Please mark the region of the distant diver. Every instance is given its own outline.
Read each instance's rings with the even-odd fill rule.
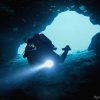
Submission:
[[[63,63],[66,58],[69,50],[70,52],[71,49],[69,45],[68,44],[65,48],[61,49],[64,51],[62,55],[60,56],[53,51],[57,49],[52,43],[51,40],[46,37],[43,33],[40,34],[34,34],[32,38],[30,38],[25,41],[27,44],[26,49],[25,47],[25,51],[23,57],[26,58],[27,58],[29,64],[31,64],[42,63],[44,60],[45,59],[48,57],[49,57],[55,60],[55,62],[60,62],[61,63],[62,61]]]

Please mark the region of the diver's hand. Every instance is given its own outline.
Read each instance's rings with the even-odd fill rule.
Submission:
[[[71,49],[69,45],[66,45],[65,48],[62,48],[63,51],[69,50],[67,51],[71,50]]]

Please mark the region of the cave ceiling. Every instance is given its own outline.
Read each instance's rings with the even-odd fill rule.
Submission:
[[[15,37],[18,38],[23,36],[23,34],[26,35],[30,33],[40,32],[41,30],[45,29],[46,25],[50,24],[53,20],[55,16],[59,13],[63,11],[69,10],[76,11],[79,13],[83,14],[87,16],[90,16],[90,21],[95,24],[100,24],[100,11],[99,0],[0,0],[0,23],[1,21],[0,27],[1,33],[3,36],[5,35],[9,37],[10,35]]]

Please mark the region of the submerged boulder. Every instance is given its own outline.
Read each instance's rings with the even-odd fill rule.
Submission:
[[[94,50],[97,56],[100,56],[100,32],[98,33],[94,36],[93,36],[90,44],[88,48],[88,50]]]

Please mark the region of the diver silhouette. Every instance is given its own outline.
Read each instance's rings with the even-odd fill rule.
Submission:
[[[69,51],[71,50],[70,46],[68,44],[65,48],[61,49],[64,51],[62,55],[60,56],[53,51],[57,49],[52,43],[51,40],[46,37],[43,33],[39,34],[34,34],[33,37],[28,39],[26,43],[27,43],[27,45],[25,49],[25,51],[23,56],[25,59],[26,57],[30,65],[31,64],[38,63],[42,63],[44,58],[45,59],[48,57],[55,59],[55,61],[60,63],[64,62],[65,58],[66,59],[68,52]]]

